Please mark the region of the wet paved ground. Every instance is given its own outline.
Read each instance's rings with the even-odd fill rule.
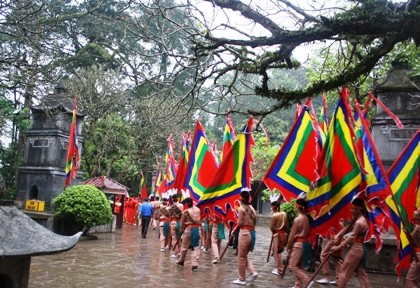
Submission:
[[[81,241],[70,251],[53,255],[32,257],[29,284],[29,288],[42,287],[81,287],[85,288],[110,287],[198,287],[202,288],[231,287],[242,287],[232,284],[232,280],[237,279],[237,266],[236,257],[232,255],[234,251],[229,247],[222,261],[216,265],[211,263],[212,259],[211,252],[201,253],[200,265],[198,271],[192,273],[190,259],[191,251],[188,252],[185,267],[178,267],[168,251],[163,253],[159,251],[158,231],[149,229],[147,239],[142,239],[139,227],[124,224],[123,228],[118,230],[114,233],[97,234],[99,240],[87,240]],[[292,287],[294,283],[293,277],[288,270],[283,280],[277,276],[270,274],[274,267],[274,261],[272,256],[269,263],[266,262],[270,233],[267,227],[257,226],[257,237],[256,250],[249,255],[260,276],[254,282],[247,282],[247,287]],[[402,283],[398,284],[396,276],[369,273],[369,277],[372,287],[403,287]],[[346,287],[360,287],[357,280],[354,276]],[[317,284],[313,287],[336,287]],[[225,246],[226,242],[222,242],[222,250]]]

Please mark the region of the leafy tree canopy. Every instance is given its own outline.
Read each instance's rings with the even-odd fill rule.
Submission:
[[[232,109],[256,115],[264,115],[293,104],[309,96],[316,96],[323,91],[335,89],[345,84],[357,84],[360,79],[369,76],[372,70],[389,54],[395,53],[396,45],[400,43],[407,45],[413,43],[417,46],[420,42],[420,27],[417,23],[420,19],[420,1],[407,1],[400,3],[382,0],[338,1],[298,1],[280,0],[276,2],[225,0],[206,0],[208,7],[198,3],[194,12],[208,10],[213,11],[212,17],[200,13],[196,18],[200,23],[193,38],[195,55],[195,61],[204,67],[199,79],[205,88],[210,81],[214,87],[233,87],[242,81],[241,74],[257,75],[252,86],[255,95],[275,101],[268,107],[260,108],[237,106]],[[316,58],[320,56],[327,62],[334,61],[327,66],[336,69],[324,70],[322,65],[317,68],[320,77],[314,78],[304,87],[287,87],[274,85],[273,76],[278,69],[292,70],[305,63],[296,57],[297,50],[309,49],[312,44],[321,45],[324,49],[322,54],[311,53],[309,57]],[[223,75],[231,75],[230,83],[222,83]],[[226,15],[225,21],[215,21],[215,15]]]

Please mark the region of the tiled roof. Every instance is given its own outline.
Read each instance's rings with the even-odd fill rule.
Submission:
[[[112,179],[105,176],[98,176],[100,177],[92,178],[81,183],[84,184],[88,184],[93,185],[102,191],[107,194],[113,194],[124,195],[128,197],[128,192],[129,188],[123,185]]]

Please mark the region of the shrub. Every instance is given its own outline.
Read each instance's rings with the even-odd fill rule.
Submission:
[[[67,221],[74,221],[78,226],[79,231],[83,231],[83,235],[86,235],[90,228],[97,225],[103,225],[109,223],[113,217],[110,205],[104,193],[92,185],[76,185],[68,188],[62,193],[60,195],[53,199],[52,203],[56,216]]]
[[[296,199],[291,199],[291,200],[289,203],[285,202],[281,204],[280,209],[280,210],[285,212],[287,214],[289,225],[287,232],[289,232],[291,227],[293,223],[293,220],[297,217],[297,213],[295,209],[295,205]]]

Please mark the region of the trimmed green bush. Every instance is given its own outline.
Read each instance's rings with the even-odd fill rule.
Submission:
[[[55,215],[65,220],[65,221],[74,222],[78,225],[79,231],[83,231],[83,235],[86,235],[91,227],[99,225],[103,225],[109,223],[113,217],[111,207],[104,193],[92,185],[76,185],[68,188],[62,193],[60,195],[53,199],[52,204],[55,211]]]
[[[289,226],[287,229],[287,233],[289,233],[290,230],[294,220],[297,216],[297,211],[296,213],[295,207],[296,199],[291,199],[291,201],[289,203],[285,202],[281,204],[280,209],[280,210],[285,212],[286,213],[288,218]]]

